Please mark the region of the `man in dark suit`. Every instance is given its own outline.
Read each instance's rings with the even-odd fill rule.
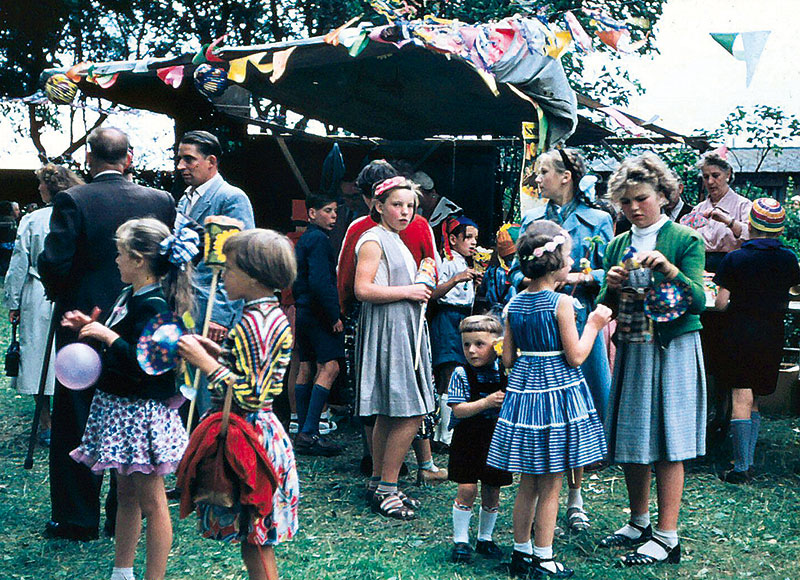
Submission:
[[[171,227],[176,216],[174,199],[168,193],[134,184],[123,177],[123,172],[131,162],[127,135],[115,128],[97,128],[87,138],[87,161],[92,179],[91,183],[70,188],[54,196],[50,230],[38,262],[39,271],[48,295],[56,304],[53,316],[59,321],[65,311],[77,309],[89,314],[98,307],[102,321],[110,314],[109,310],[124,286],[115,262],[117,253],[115,235],[117,228],[129,219],[153,216]],[[80,444],[95,388],[78,391],[69,390],[57,382],[53,405],[50,456],[50,482],[52,517],[45,530],[45,535],[83,541],[97,538],[100,511],[99,500],[102,478],[69,457],[69,453]],[[57,349],[77,340],[77,334],[58,326],[56,332]],[[107,531],[112,531],[116,508],[114,499],[106,504]]]
[[[222,153],[219,141],[213,134],[205,131],[191,131],[182,136],[179,145],[177,170],[188,187],[178,203],[178,212],[187,216],[202,225],[207,216],[221,215],[240,220],[246,229],[254,228],[254,217],[250,200],[242,190],[226,182],[219,173],[219,160]],[[221,276],[216,290],[208,336],[214,341],[221,342],[241,315],[243,301],[229,301]],[[198,326],[202,325],[208,303],[213,271],[201,262],[194,270],[193,284],[195,295],[195,309],[194,316]],[[201,415],[210,407],[210,399],[203,380],[197,400],[197,410]]]

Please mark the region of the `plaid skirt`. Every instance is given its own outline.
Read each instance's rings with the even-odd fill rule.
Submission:
[[[679,461],[691,459],[705,454],[706,412],[706,382],[699,332],[691,332],[674,338],[665,349],[652,341],[647,343],[618,343],[608,409],[605,419],[605,426],[609,461],[617,463],[650,464],[660,460]]]

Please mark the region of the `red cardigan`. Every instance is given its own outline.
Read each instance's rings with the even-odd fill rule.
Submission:
[[[337,271],[337,285],[341,311],[346,312],[346,304],[354,298],[354,284],[356,265],[355,247],[362,234],[378,224],[369,216],[363,216],[350,224],[344,238],[338,260]],[[426,257],[437,258],[433,233],[427,221],[418,213],[404,231],[398,233],[401,239],[409,249],[417,265]]]
[[[278,481],[263,444],[254,428],[245,419],[231,412],[229,426],[223,451],[224,463],[233,477],[226,481],[217,483],[216,488],[238,489],[238,500],[243,505],[252,506],[260,516],[265,517],[271,515],[273,497]],[[217,412],[204,419],[192,433],[188,446],[177,471],[177,486],[181,491],[180,518],[184,518],[195,510],[194,496],[197,486],[198,466],[206,459],[212,460],[218,450],[222,413]]]

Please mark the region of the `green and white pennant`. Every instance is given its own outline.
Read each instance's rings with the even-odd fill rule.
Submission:
[[[746,62],[746,87],[750,85],[761,55],[769,35],[771,31],[752,31],[750,32],[726,33],[710,33],[711,37],[735,58]]]

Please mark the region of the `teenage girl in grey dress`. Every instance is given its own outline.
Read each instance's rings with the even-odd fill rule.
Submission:
[[[357,261],[354,291],[357,299],[363,302],[357,332],[356,382],[358,393],[358,411],[360,416],[377,416],[373,434],[373,469],[367,495],[373,510],[385,516],[404,520],[414,518],[419,503],[398,490],[397,483],[400,467],[425,414],[433,411],[434,401],[427,331],[423,323],[423,345],[419,367],[414,369],[414,341],[419,328],[421,307],[430,298],[431,290],[423,284],[414,284],[416,265],[410,252],[398,235],[414,218],[417,202],[416,184],[398,176],[377,183],[374,188],[375,203],[371,213],[379,225],[364,233],[356,246]]]

